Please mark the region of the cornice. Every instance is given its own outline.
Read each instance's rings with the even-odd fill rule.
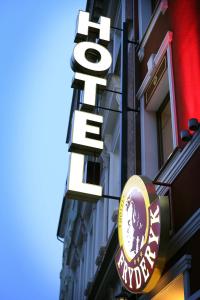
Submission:
[[[198,149],[200,146],[200,131],[199,131],[194,134],[192,138],[183,149],[182,151],[179,150],[173,157],[162,171],[158,174],[154,180],[154,181],[163,182],[168,184],[172,184],[173,182],[181,172]],[[166,192],[166,187],[160,186],[157,188],[157,192],[162,194]]]
[[[199,229],[200,231],[200,207],[185,224],[174,234],[169,243],[168,252],[167,256],[168,260],[172,257],[189,241],[195,234]]]

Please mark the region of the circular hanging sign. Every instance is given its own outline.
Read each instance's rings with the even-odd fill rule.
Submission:
[[[161,276],[161,272],[164,265],[165,257],[163,254],[163,249],[165,245],[169,230],[168,205],[168,197],[158,197],[156,193],[154,184],[146,177],[133,175],[127,182],[124,188],[121,196],[118,217],[118,235],[120,247],[115,258],[115,262],[118,273],[121,280],[126,289],[133,293],[143,293],[151,291],[155,286]],[[161,225],[163,212],[165,215],[164,221]]]

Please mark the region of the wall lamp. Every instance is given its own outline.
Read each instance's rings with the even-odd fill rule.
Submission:
[[[189,130],[182,130],[180,133],[181,140],[184,142],[188,142],[192,139],[193,135],[189,132],[191,131],[195,132],[196,131],[200,128],[200,124],[196,118],[192,118],[188,120],[188,126]]]
[[[184,142],[189,142],[191,140],[192,136],[189,131],[190,130],[182,130],[180,133],[181,140]]]
[[[188,124],[188,126],[191,131],[197,131],[199,129],[200,125],[200,124],[196,118],[191,118],[193,119],[189,119]]]

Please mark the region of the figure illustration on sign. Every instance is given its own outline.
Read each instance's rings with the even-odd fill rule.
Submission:
[[[127,221],[124,229],[125,239],[128,252],[128,254],[132,260],[135,257],[140,250],[144,244],[145,240],[146,218],[146,213],[144,200],[142,195],[139,190],[134,188],[129,192],[126,203],[124,213],[126,216],[125,220],[126,219]]]

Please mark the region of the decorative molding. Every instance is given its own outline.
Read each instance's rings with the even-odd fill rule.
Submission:
[[[99,250],[99,254],[100,256],[104,256],[106,248],[106,246],[101,246]]]
[[[81,229],[80,230],[83,238],[83,242],[85,242],[87,239],[87,227],[85,222],[83,218],[81,216]]]
[[[192,138],[181,152],[177,152],[177,153],[166,166],[163,170],[153,181],[164,182],[169,184],[173,183],[173,182],[180,173],[200,146],[200,131],[199,131],[194,134]],[[158,193],[162,193],[166,191],[166,187],[160,186],[157,189]]]
[[[78,246],[72,241],[70,246],[70,250],[68,255],[66,263],[68,264],[69,268],[73,268],[72,269],[77,267],[80,262],[81,257],[80,256],[80,249],[78,249]]]
[[[116,209],[113,211],[112,218],[113,223],[117,223],[118,217],[118,209]]]
[[[168,7],[168,1],[166,0],[161,0],[161,1],[155,13],[152,18],[148,27],[145,33],[141,42],[139,51],[138,52],[138,56],[140,61],[142,61],[144,56],[145,48],[147,42],[149,38],[160,15],[165,13]]]
[[[151,54],[147,63],[148,73],[151,74],[155,66],[155,55],[157,54],[152,53],[154,54]]]
[[[103,257],[105,253],[106,247],[105,246],[101,246],[99,250],[99,253],[97,257],[95,262],[98,267],[101,263],[103,259]]]
[[[120,92],[120,78],[119,76],[114,74],[115,73],[110,73],[108,76],[108,89],[115,91]]]
[[[118,97],[119,95],[115,93],[105,91],[102,96],[101,98],[100,105],[109,109],[120,110],[120,101],[121,97]],[[102,129],[102,136],[104,137],[105,134],[112,134],[112,131],[110,125],[112,120],[113,122],[117,114],[119,117],[119,113],[115,112],[116,113],[111,112],[108,110],[102,110],[102,112],[104,119],[104,123]],[[120,92],[121,87],[120,86],[120,78],[112,73],[110,73],[108,79],[108,89],[118,92]]]
[[[160,4],[160,9],[163,15],[164,15],[168,7],[168,0],[162,0]]]
[[[180,229],[171,239],[167,250],[167,261],[168,261],[185,245],[200,228],[200,207],[192,216]],[[141,296],[139,299],[141,300],[145,300],[150,299],[157,293],[161,290],[176,277],[181,273],[183,273],[187,270],[191,268],[191,256],[189,255],[184,255],[176,264],[172,266],[167,273],[163,275],[156,288],[150,294]],[[198,299],[198,298],[200,291],[198,291],[190,297],[189,300],[194,300]]]
[[[145,106],[148,111],[149,105],[149,103],[151,107],[150,111],[151,109],[152,111],[152,102],[154,103],[153,107],[154,105],[155,107],[155,102],[159,103],[159,99],[158,98],[162,99],[162,95],[161,97],[157,96],[155,98],[154,96],[159,85],[162,81],[162,80],[166,81],[164,78],[165,73],[166,75],[167,67],[167,57],[168,56],[164,55],[160,63],[156,69],[156,71],[155,71],[152,79],[149,83],[146,89],[144,94],[145,96]],[[153,69],[155,65],[152,61],[151,63],[150,61],[151,69],[149,69],[149,73],[153,73]],[[152,58],[153,60],[154,55],[151,55]],[[154,98],[154,101],[151,100]],[[149,64],[149,60],[148,63],[146,64]],[[155,108],[153,109],[154,111],[155,109]],[[157,98],[157,102],[156,100]]]
[[[109,160],[110,156],[108,152],[102,151],[101,156],[103,164],[102,163],[103,169],[107,169],[109,166]]]
[[[116,149],[117,143],[119,139],[120,133],[120,122],[119,117],[116,122],[116,124],[112,140],[111,148],[111,152],[114,153]]]
[[[102,258],[98,255],[96,258],[95,262],[96,266],[99,266],[101,264],[102,260]]]
[[[152,65],[154,64],[154,68],[150,71],[148,71],[138,91],[136,95],[137,99],[140,99],[144,93],[151,79],[152,79],[157,67],[159,64],[169,45],[172,41],[173,37],[173,33],[170,31],[168,31],[157,53],[154,58]]]
[[[81,247],[83,241],[82,238],[82,220],[80,214],[77,214],[76,222],[74,228],[73,233],[73,237],[71,237],[71,242],[73,239],[73,243],[77,246],[75,247]]]
[[[88,296],[90,291],[93,284],[93,282],[91,279],[89,282],[88,280],[87,286],[84,292],[84,296],[88,297],[86,296]]]
[[[78,266],[80,262],[80,254],[77,249],[78,248],[75,248],[73,260],[74,266]]]
[[[115,266],[114,259],[116,252],[118,248],[118,239],[117,228],[118,227],[114,226],[111,233],[109,238],[106,244],[106,248],[104,256],[101,264],[96,271],[93,281],[93,284],[91,288],[89,296],[87,299],[101,299],[101,293],[104,288],[106,288],[108,282],[115,271]]]
[[[200,207],[185,224],[174,234],[169,243],[167,259],[169,260],[172,257],[189,241],[200,228]]]
[[[70,275],[66,275],[65,279],[64,280],[64,286],[66,286],[66,288],[69,284],[69,283],[71,280],[72,279]]]
[[[60,300],[64,300],[65,293],[64,290],[61,290],[60,295]]]
[[[196,300],[200,299],[200,289],[198,290],[187,299],[189,300]]]
[[[175,94],[174,79],[173,68],[172,55],[171,42],[170,43],[167,49],[168,70],[168,74],[169,90],[171,102],[171,114],[172,124],[172,128],[174,128],[173,133],[173,144],[174,148],[178,146],[178,138],[179,134],[178,131],[177,118],[177,114],[176,107],[177,107],[176,103]],[[171,35],[171,40],[172,42],[172,33]]]
[[[81,205],[81,215],[84,220],[85,220],[85,224],[87,224],[91,214],[92,208],[92,204],[88,202],[82,202]]]
[[[154,62],[155,60],[155,65],[157,66],[160,62],[163,56],[167,50],[167,49],[171,43],[173,39],[173,32],[170,31],[169,30],[165,36],[164,40],[163,40],[159,49],[155,57]]]
[[[138,52],[139,61],[142,62],[142,61],[144,57],[144,53],[145,55],[144,47],[143,49],[141,45],[140,48]]]

